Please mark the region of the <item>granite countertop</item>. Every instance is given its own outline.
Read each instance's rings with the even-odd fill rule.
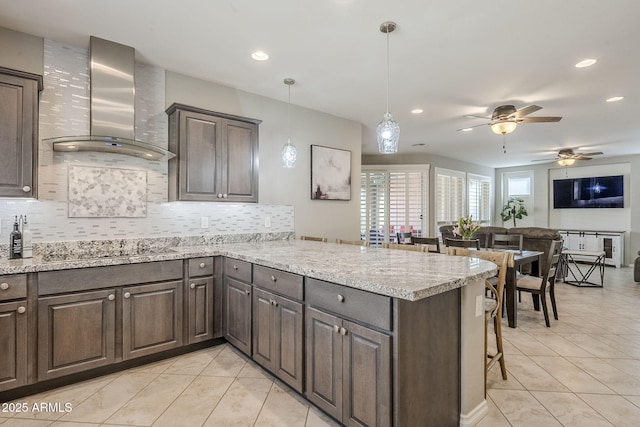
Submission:
[[[269,267],[376,293],[412,301],[424,298],[464,286],[473,281],[491,276],[496,273],[496,266],[488,261],[447,255],[377,248],[366,248],[358,246],[295,240],[216,244],[199,246],[182,246],[139,255],[56,261],[41,261],[34,259],[0,260],[0,274],[12,274],[160,261],[207,256],[227,256]]]

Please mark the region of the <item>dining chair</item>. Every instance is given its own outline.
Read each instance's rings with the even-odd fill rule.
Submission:
[[[531,292],[535,311],[539,311],[541,301],[546,326],[550,328],[550,324],[546,299],[546,294],[549,293],[554,316],[555,320],[558,320],[557,310],[554,290],[557,266],[560,260],[563,242],[562,240],[552,240],[550,247],[547,262],[541,276],[523,275],[517,278],[516,285],[516,291]]]
[[[462,239],[455,239],[445,238],[445,247],[474,248],[478,250],[480,249],[480,239],[472,239],[468,240]]]
[[[507,250],[523,250],[523,234],[506,234],[492,233],[491,236],[491,241],[490,248],[494,249]]]
[[[438,237],[412,237],[412,241],[414,245],[426,245],[428,249],[427,248],[427,252],[436,253],[440,253],[440,242]]]
[[[413,237],[411,232],[403,232],[401,233],[396,233],[397,243],[400,244],[413,244]]]
[[[344,244],[368,247],[370,246],[370,242],[366,241],[358,240],[352,240],[336,239],[336,243],[339,244]]]
[[[493,262],[498,268],[498,275],[495,283],[485,279],[485,289],[489,291],[490,295],[484,297],[485,329],[484,340],[487,359],[485,366],[485,396],[486,394],[486,387],[487,373],[496,363],[500,364],[501,372],[503,380],[507,380],[507,373],[505,363],[501,326],[502,320],[502,305],[508,265],[513,264],[513,253],[509,252],[468,250],[469,248],[447,247],[447,255],[465,256],[482,259]],[[493,318],[494,326],[494,331],[496,338],[496,353],[490,353],[488,347],[488,323]]]
[[[306,236],[302,236],[301,235],[300,240],[314,241],[321,242],[325,242],[325,243],[329,240],[325,237],[320,237]]]
[[[428,247],[426,246],[414,245],[403,244],[391,243],[383,243],[382,246],[383,248],[392,249],[396,249],[410,251],[423,252],[427,252]]]

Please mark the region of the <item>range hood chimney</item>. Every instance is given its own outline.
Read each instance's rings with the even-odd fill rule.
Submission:
[[[151,144],[135,140],[135,86],[134,82],[135,64],[135,52],[133,48],[91,36],[90,41],[90,135],[52,138],[44,141],[51,143],[54,151],[72,152],[77,151],[94,151],[125,154],[150,160],[167,160],[175,156],[173,153]]]

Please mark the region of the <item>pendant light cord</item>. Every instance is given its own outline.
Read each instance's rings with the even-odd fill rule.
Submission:
[[[291,111],[290,113],[291,107],[291,86],[289,83],[288,88],[288,116],[287,121],[288,135],[288,139],[287,143],[290,143],[291,128],[290,121]]]
[[[389,113],[389,103],[390,73],[390,69],[389,48],[389,30],[387,25],[387,30],[386,34],[387,40],[387,71],[387,86],[386,107],[386,112]]]

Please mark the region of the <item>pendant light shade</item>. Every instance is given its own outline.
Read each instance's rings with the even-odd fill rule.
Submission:
[[[283,168],[294,168],[297,158],[297,150],[295,146],[291,143],[290,130],[290,120],[291,112],[290,114],[291,104],[291,85],[295,84],[295,80],[291,78],[285,78],[284,82],[288,87],[288,106],[287,131],[289,136],[287,138],[287,143],[283,146],[281,155],[282,163]]]
[[[386,21],[380,25],[380,31],[387,35],[387,95],[386,112],[383,117],[383,120],[378,124],[376,132],[379,150],[380,154],[392,154],[397,152],[398,148],[400,128],[398,124],[393,118],[389,111],[389,79],[390,74],[389,70],[390,66],[389,55],[389,33],[393,32],[396,28],[396,23],[390,21]]]

